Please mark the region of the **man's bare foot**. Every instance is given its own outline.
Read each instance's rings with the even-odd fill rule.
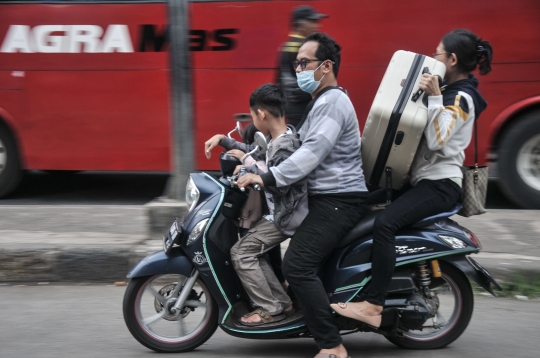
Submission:
[[[321,349],[319,353],[326,354],[333,354],[340,358],[347,358],[348,356],[347,351],[342,343],[338,346],[330,349]]]
[[[288,307],[283,310],[283,313],[288,314],[289,314],[295,311],[294,307],[292,306],[294,305],[292,305]]]
[[[262,320],[260,316],[256,314],[255,314],[248,317],[241,317],[240,320],[243,323],[262,323]]]

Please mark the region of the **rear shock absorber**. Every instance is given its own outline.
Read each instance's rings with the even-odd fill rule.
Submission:
[[[431,283],[431,279],[429,270],[426,261],[419,261],[417,264],[416,278],[419,285],[423,287],[428,287]]]

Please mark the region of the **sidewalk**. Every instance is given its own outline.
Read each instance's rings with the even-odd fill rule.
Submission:
[[[145,244],[147,236],[146,231],[147,221],[143,206],[112,206],[35,205],[13,206],[0,206],[0,281],[19,281],[50,282],[59,281],[82,282],[109,282],[123,280],[130,266],[131,249]]]
[[[156,209],[148,205],[13,205],[0,206],[0,282],[105,282],[126,281],[125,276],[132,266],[146,255],[161,249],[161,237],[172,220],[164,218],[156,224]],[[540,272],[540,211],[514,210],[490,210],[488,214],[469,218],[456,216],[452,218],[475,233],[483,245],[483,251],[473,257],[499,280],[508,281],[515,271]],[[178,216],[182,216],[182,209],[173,209],[178,211]],[[286,243],[281,249],[286,249]]]

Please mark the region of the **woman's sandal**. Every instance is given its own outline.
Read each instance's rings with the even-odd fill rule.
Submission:
[[[239,320],[240,324],[247,326],[258,326],[270,323],[278,322],[283,320],[287,317],[283,314],[271,315],[264,309],[259,308],[245,315]],[[246,322],[241,319],[246,318],[253,316],[254,315],[258,315],[261,319],[261,321],[255,322]]]
[[[375,315],[371,315],[367,316],[358,313],[346,303],[341,303],[336,304],[331,304],[332,309],[337,313],[343,316],[357,320],[367,324],[373,328],[377,329],[380,327],[382,320],[381,314]]]

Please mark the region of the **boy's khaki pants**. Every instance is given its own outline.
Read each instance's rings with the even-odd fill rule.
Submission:
[[[261,307],[272,315],[280,314],[286,308],[292,305],[292,302],[277,278],[268,262],[262,257],[265,253],[289,237],[284,234],[276,227],[274,223],[263,218],[243,237],[231,248],[231,256],[233,264],[248,295],[256,305]]]

